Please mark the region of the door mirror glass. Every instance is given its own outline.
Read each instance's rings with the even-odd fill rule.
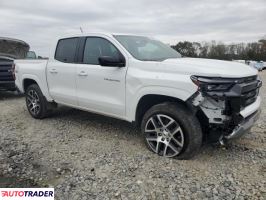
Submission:
[[[97,60],[99,60],[99,64],[102,66],[111,67],[125,67],[125,62],[124,58],[120,57],[103,56],[102,56]]]

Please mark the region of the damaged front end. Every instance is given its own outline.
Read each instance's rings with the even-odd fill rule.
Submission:
[[[240,137],[242,135],[248,132],[258,118],[260,113],[260,105],[259,88],[261,87],[262,83],[258,76],[253,76],[241,78],[228,78],[212,77],[214,78],[207,77],[191,76],[191,80],[198,86],[198,90],[190,100],[192,105],[197,109],[198,116],[204,126],[204,131],[208,133],[208,139],[212,142],[219,142],[222,144],[228,140]]]

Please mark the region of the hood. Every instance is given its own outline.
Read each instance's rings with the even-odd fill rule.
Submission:
[[[6,38],[0,37],[0,56],[3,57],[11,58],[16,59],[22,59],[26,57],[27,53],[28,52],[30,47],[28,44],[23,41],[15,39],[10,38]]]
[[[190,58],[179,58],[177,59],[168,59],[160,63],[164,69],[175,72],[184,73],[191,75],[205,76],[214,77],[221,77],[234,78],[252,76],[258,74],[257,70],[245,64],[229,61],[225,61],[212,59]]]

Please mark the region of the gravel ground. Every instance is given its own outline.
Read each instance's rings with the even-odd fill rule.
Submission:
[[[0,187],[55,187],[56,199],[72,200],[87,199],[194,199],[266,199],[266,100],[266,85],[261,89],[262,103],[262,114],[259,121],[250,133],[226,148],[208,145],[203,146],[202,151],[193,160],[183,161],[160,157],[147,150],[138,131],[129,123],[69,108],[60,107],[52,117],[42,120],[35,120],[29,115],[25,105],[24,97],[5,92],[0,92]],[[266,82],[266,71],[261,73],[261,78]]]

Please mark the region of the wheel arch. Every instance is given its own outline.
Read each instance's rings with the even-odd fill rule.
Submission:
[[[23,81],[23,89],[25,93],[27,89],[30,85],[34,84],[38,84],[37,85],[39,84],[33,79],[29,78],[25,78]]]
[[[50,97],[47,85],[47,82],[45,82],[39,79],[37,76],[33,75],[27,75],[25,74],[22,78],[22,88],[20,88],[24,91],[21,91],[25,93],[27,88],[32,84],[37,84],[40,88],[44,96],[46,97],[47,101],[52,101],[54,100]]]
[[[144,109],[145,111],[154,105],[157,104],[169,101],[172,102],[176,102],[187,106],[186,102],[197,90],[197,88],[193,88],[189,90],[186,88],[171,87],[157,86],[148,86],[140,88],[137,90],[128,90],[130,91],[127,95],[126,106],[127,104],[126,109],[127,121],[138,123],[141,118],[144,114],[139,111]],[[142,105],[146,104],[144,107]]]
[[[139,99],[136,109],[135,116],[135,123],[139,126],[145,113],[153,106],[161,103],[168,102],[172,102],[177,103],[186,107],[188,107],[187,106],[186,102],[181,99],[171,96],[156,94],[146,94]]]

